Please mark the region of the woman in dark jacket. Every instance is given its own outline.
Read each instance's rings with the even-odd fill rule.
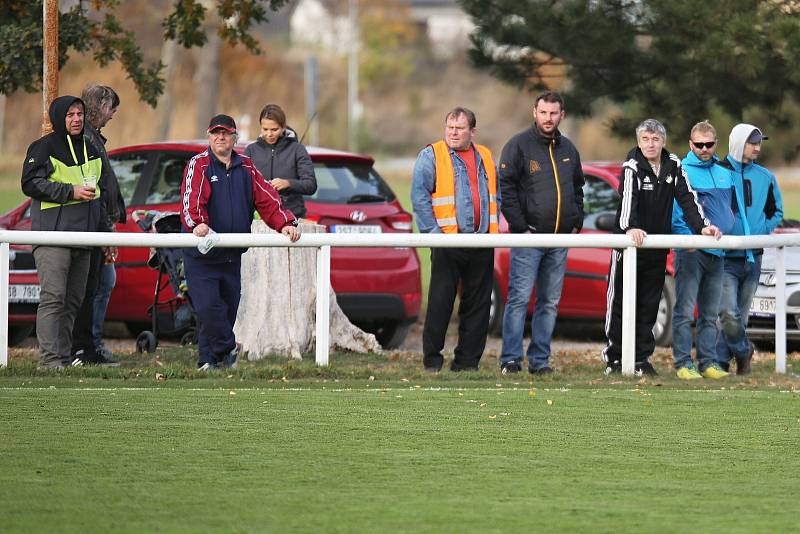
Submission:
[[[276,190],[280,192],[283,207],[289,210],[298,218],[305,217],[306,211],[303,196],[315,193],[317,186],[313,164],[304,146],[300,144],[294,131],[286,126],[286,115],[278,105],[268,104],[262,110],[259,117],[261,132],[258,140],[245,148],[245,154],[251,158],[255,166]]]

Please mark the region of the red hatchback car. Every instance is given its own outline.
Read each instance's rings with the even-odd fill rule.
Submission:
[[[378,249],[334,247],[331,254],[331,280],[339,305],[352,322],[375,335],[385,349],[400,346],[419,314],[421,302],[420,265],[415,248],[386,248]],[[367,233],[412,232],[412,215],[404,211],[391,189],[373,168],[374,160],[366,156],[320,148],[307,147],[314,164],[318,187],[314,195],[306,198],[307,218],[326,226],[329,232]],[[178,211],[183,171],[189,159],[207,147],[206,141],[186,141],[130,146],[113,150],[109,154],[130,214],[134,210]],[[117,262],[117,284],[108,307],[107,320],[125,322],[134,333],[148,328],[150,323],[148,309],[152,304],[156,273],[146,265],[149,250],[145,248],[121,248]],[[38,298],[38,279],[29,247],[16,247],[12,253],[9,298],[10,345],[25,338],[33,329]],[[29,200],[18,207],[0,217],[0,227],[21,230],[30,229]],[[118,231],[142,232],[129,216],[129,222],[118,226]],[[235,148],[241,153],[246,145],[239,145]]]
[[[611,249],[583,248],[571,248],[568,253],[566,272],[558,313],[558,318],[604,320],[607,306],[607,283],[611,253]],[[622,166],[618,163],[597,162],[582,165],[585,177],[584,194],[584,205],[585,217],[582,234],[613,232],[617,207],[619,203],[618,185]],[[490,319],[490,332],[496,335],[502,334],[502,317],[508,291],[510,248],[495,250],[495,276]],[[670,253],[665,274],[666,278],[654,331],[657,345],[670,346],[672,337],[672,312],[675,301],[675,294],[673,258]],[[508,232],[505,220],[501,218],[501,232]],[[530,317],[533,302],[528,311]]]

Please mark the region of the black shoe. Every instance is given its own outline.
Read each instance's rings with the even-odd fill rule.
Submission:
[[[457,364],[453,362],[450,367],[451,372],[472,371],[478,371],[479,369],[477,365],[466,365]]]
[[[542,375],[551,374],[553,373],[553,369],[548,366],[546,366],[536,369],[529,368],[529,373],[531,374]]]
[[[648,361],[644,361],[640,362],[635,362],[635,374],[638,376],[658,376],[657,372],[653,365]]]
[[[441,368],[439,367],[424,367],[424,371],[430,373],[439,373],[441,370]]]
[[[621,374],[621,363],[619,360],[615,360],[608,363],[604,371],[604,375]]]
[[[501,374],[505,375],[510,374],[514,374],[518,373],[523,369],[520,363],[515,361],[511,361],[501,365]]]
[[[737,375],[743,375],[751,373],[751,365],[752,359],[754,352],[754,346],[752,342],[750,342],[748,352],[746,356],[740,357],[736,356]]]

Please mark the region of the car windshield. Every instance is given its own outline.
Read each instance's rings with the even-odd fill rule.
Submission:
[[[394,200],[395,196],[387,184],[369,164],[331,162],[315,162],[315,172],[318,188],[315,194],[309,197],[310,200],[323,203],[352,204],[365,203],[386,202]]]
[[[147,155],[140,153],[122,153],[110,157],[111,165],[115,173],[120,186],[120,190],[126,205],[130,205],[138,183],[142,176],[143,171],[147,161]]]

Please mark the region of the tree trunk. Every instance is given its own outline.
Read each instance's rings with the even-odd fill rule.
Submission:
[[[164,77],[165,81],[164,86],[164,91],[159,98],[156,109],[157,120],[157,139],[166,141],[169,137],[173,108],[173,88],[175,73],[177,68],[176,63],[176,55],[177,45],[175,41],[170,39],[164,42],[161,53],[161,61],[165,66]]]
[[[313,353],[315,345],[316,265],[317,248],[293,247],[254,247],[242,256],[242,296],[234,331],[237,341],[241,343],[250,360],[259,359],[271,354],[286,356],[295,359],[302,359],[302,354]],[[366,333],[353,325],[339,307],[334,293],[331,288],[330,301],[330,348],[360,352],[379,352],[381,348],[374,335]],[[259,219],[252,224],[252,233],[265,233],[274,232]],[[303,233],[324,232],[324,227],[313,224],[300,224]]]
[[[194,81],[197,106],[196,115],[196,134],[203,138],[208,126],[209,120],[218,113],[224,113],[224,110],[217,110],[217,100],[220,69],[219,59],[222,41],[214,28],[208,30],[208,42],[202,49],[197,50],[197,69],[194,77]]]

